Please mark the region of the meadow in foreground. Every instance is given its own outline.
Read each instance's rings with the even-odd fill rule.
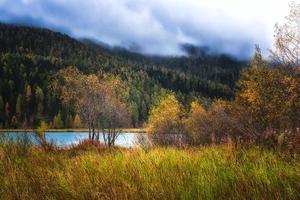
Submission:
[[[0,199],[300,199],[300,158],[294,158],[257,147],[235,150],[229,145],[212,146],[203,148],[178,149],[174,148],[156,148],[146,151],[139,149],[113,149],[98,148],[58,150],[47,152],[23,141],[0,143]]]

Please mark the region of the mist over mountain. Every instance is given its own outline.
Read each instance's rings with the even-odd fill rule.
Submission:
[[[141,199],[147,200],[168,199],[300,199],[300,6],[300,0],[47,0],[0,0],[0,199],[23,199],[27,200],[56,199]]]
[[[182,0],[177,1],[173,0],[162,1],[156,0],[149,1],[125,0],[98,1],[88,0],[83,1],[79,0],[70,1],[64,0],[46,0],[42,1],[36,0],[0,0],[0,21],[8,23],[15,23],[47,28],[67,34],[75,38],[87,38],[94,41],[100,41],[111,46],[121,47],[131,51],[151,55],[160,55],[179,56],[187,54],[181,44],[190,44],[197,47],[208,47],[210,51],[219,54],[227,54],[244,59],[251,57],[255,44],[259,44],[265,54],[272,48],[274,24],[284,16],[287,8],[286,0],[273,1],[269,0],[263,1],[258,0],[248,1],[224,1],[218,0],[204,1]],[[264,8],[273,5],[267,12]]]

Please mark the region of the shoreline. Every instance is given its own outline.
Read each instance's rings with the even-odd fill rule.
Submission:
[[[89,130],[84,128],[80,129],[70,129],[66,128],[68,129],[47,129],[46,132],[78,132],[88,132]],[[122,133],[146,133],[146,129],[144,128],[125,128],[120,130],[122,130]],[[0,133],[11,132],[22,132],[35,130],[33,129],[0,129]]]

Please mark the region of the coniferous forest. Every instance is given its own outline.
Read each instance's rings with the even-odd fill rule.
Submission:
[[[117,0],[103,1],[53,1],[14,1],[0,0],[0,200],[78,199],[147,200],[247,199],[260,200],[283,199],[300,200],[300,0],[291,0],[289,5],[279,0],[270,2],[256,0],[234,1],[202,1],[198,0],[170,1],[121,1]],[[284,10],[283,4],[287,6],[287,16],[274,26],[270,34],[269,26]]]
[[[68,108],[63,105],[57,94],[49,89],[54,76],[59,70],[69,66],[75,67],[85,74],[98,73],[110,74],[119,77],[128,88],[129,92],[127,101],[130,106],[130,113],[133,127],[141,126],[147,119],[150,109],[160,94],[167,90],[174,91],[181,102],[187,104],[195,99],[200,98],[208,102],[213,98],[232,99],[234,93],[235,83],[238,79],[241,69],[246,66],[246,62],[238,60],[228,55],[212,55],[202,50],[196,54],[183,57],[170,57],[148,56],[130,52],[116,48],[106,48],[86,40],[78,41],[64,34],[44,29],[24,26],[0,24],[0,74],[1,78],[0,87],[0,108],[1,115],[0,126],[4,128],[17,128],[38,125],[41,120],[47,121],[54,128],[71,128],[76,114],[73,110]],[[187,46],[190,53],[194,47]]]

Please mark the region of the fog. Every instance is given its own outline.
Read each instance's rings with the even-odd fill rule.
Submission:
[[[189,44],[210,49],[210,51],[218,53],[225,53],[244,58],[251,56],[255,44],[259,44],[266,56],[267,50],[272,47],[274,26],[276,22],[281,21],[288,12],[288,2],[284,0],[208,0],[130,0],[59,0],[0,0],[0,21],[8,23],[19,23],[48,28],[66,33],[76,38],[87,38],[115,46],[121,46],[131,50],[147,54],[170,55],[182,55],[186,52],[181,48],[182,44]]]

